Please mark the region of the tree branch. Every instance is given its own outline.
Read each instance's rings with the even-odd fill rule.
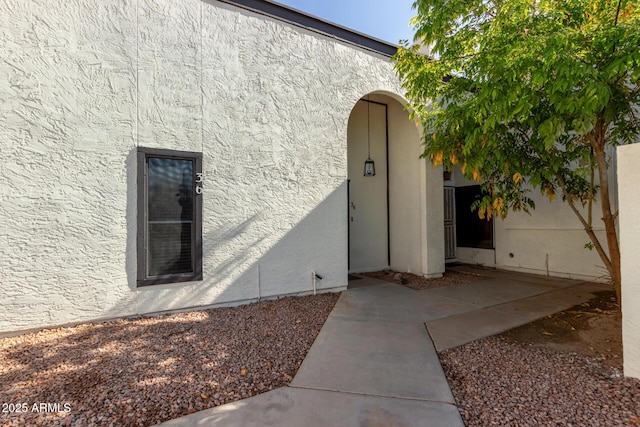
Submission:
[[[586,138],[590,145],[593,150],[595,150],[597,147],[597,143],[594,137],[591,132],[588,133],[583,136]]]
[[[614,22],[614,26],[616,26],[618,25],[618,21],[621,7],[621,4],[622,0],[619,0],[618,3],[617,7],[615,20]]]
[[[566,185],[561,177],[557,176],[560,186],[570,207],[576,215],[583,226],[586,232],[606,267],[608,271],[611,271],[612,264],[610,259],[592,229],[579,211],[576,207],[571,196],[566,189]]]
[[[591,160],[590,165],[590,184],[589,191],[588,214],[588,220],[589,228],[592,228],[592,222],[593,204],[594,190],[595,174],[593,162]],[[592,155],[593,157],[593,150]]]

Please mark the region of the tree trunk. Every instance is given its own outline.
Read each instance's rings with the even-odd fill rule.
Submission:
[[[609,263],[605,263],[615,289],[619,307],[621,307],[621,278],[620,251],[615,222],[617,215],[612,214],[610,198],[608,170],[605,149],[606,135],[605,137],[606,127],[604,123],[601,119],[597,125],[595,130],[595,137],[592,144],[598,169],[600,188],[600,202],[602,213],[602,220],[604,224],[609,255]]]

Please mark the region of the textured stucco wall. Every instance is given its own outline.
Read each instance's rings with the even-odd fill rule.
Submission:
[[[136,218],[128,216],[128,174],[133,172],[128,157],[136,145],[136,28],[135,9],[131,4],[101,0],[84,2],[48,1],[10,1],[0,4],[0,139],[2,151],[0,219],[2,223],[3,252],[0,262],[2,297],[0,315],[0,332],[136,311],[127,280],[128,226]]]
[[[347,255],[346,234],[347,125],[350,112],[360,97],[372,91],[402,92],[388,59],[300,28],[221,3],[192,0],[35,0],[24,2],[10,0],[0,3],[0,139],[2,146],[0,229],[2,297],[0,315],[0,333],[59,324],[256,299],[259,282],[262,297],[311,291],[311,271],[322,274],[321,289],[336,289],[346,286]],[[204,154],[204,281],[136,289],[136,224],[135,151],[138,146],[200,151]]]
[[[421,212],[420,206],[425,197],[424,190],[420,185],[420,168],[424,166],[424,160],[420,158],[422,147],[417,128],[415,124],[408,116],[402,105],[397,101],[390,99],[388,103],[389,129],[389,190],[390,208],[389,217],[391,237],[390,242],[392,268],[397,271],[407,271],[416,274],[423,274],[421,241],[425,238],[420,232]],[[433,186],[442,186],[440,179],[428,183]],[[435,198],[436,203],[441,203],[441,199]],[[439,209],[432,209],[434,215]]]
[[[424,198],[421,202],[421,234],[427,237],[422,240],[422,272],[425,277],[434,278],[441,277],[445,270],[444,213],[444,197],[443,174],[442,167],[434,167],[428,159],[424,159],[420,169],[420,179],[421,193],[425,194]]]
[[[637,189],[640,182],[640,170],[638,166],[640,159],[640,144],[617,147],[618,159],[618,187],[622,285],[622,328],[624,372],[626,376],[640,378],[640,262],[640,247],[638,243],[640,239],[640,200]]]

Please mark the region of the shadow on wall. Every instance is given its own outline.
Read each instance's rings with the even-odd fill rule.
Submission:
[[[216,221],[206,217],[213,214],[205,201],[203,216],[203,263],[204,277],[203,281],[137,287],[137,215],[136,154],[135,150],[127,157],[128,185],[127,227],[128,231],[126,267],[129,292],[134,292],[135,307],[128,307],[130,312],[123,314],[122,305],[116,302],[103,318],[109,318],[166,311],[246,302],[286,295],[313,292],[312,272],[318,273],[324,279],[316,282],[318,291],[347,288],[347,201],[346,181],[342,181],[329,194],[307,213],[297,205],[284,212],[264,210],[245,219],[234,222]],[[130,306],[132,298],[128,295],[123,297],[121,303]]]
[[[134,292],[136,290],[137,270],[137,176],[137,150],[133,149],[126,158],[127,184],[127,196],[126,219],[127,232],[126,255],[126,263],[125,267],[129,289]]]

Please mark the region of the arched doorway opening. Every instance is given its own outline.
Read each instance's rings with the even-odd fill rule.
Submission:
[[[349,271],[355,273],[389,268],[397,271],[410,272],[421,275],[436,276],[444,271],[442,216],[442,174],[420,157],[421,151],[420,132],[401,102],[394,95],[380,92],[371,92],[357,101],[350,114],[347,139],[348,177]],[[375,163],[375,176],[365,176],[365,162],[369,156]],[[437,224],[437,229],[429,224]]]
[[[359,100],[353,109],[349,120],[348,135],[348,177],[349,269],[353,272],[371,271],[388,268],[390,261],[388,178],[388,104],[376,97],[369,95]],[[374,162],[375,175],[365,175],[365,162],[369,157]]]

